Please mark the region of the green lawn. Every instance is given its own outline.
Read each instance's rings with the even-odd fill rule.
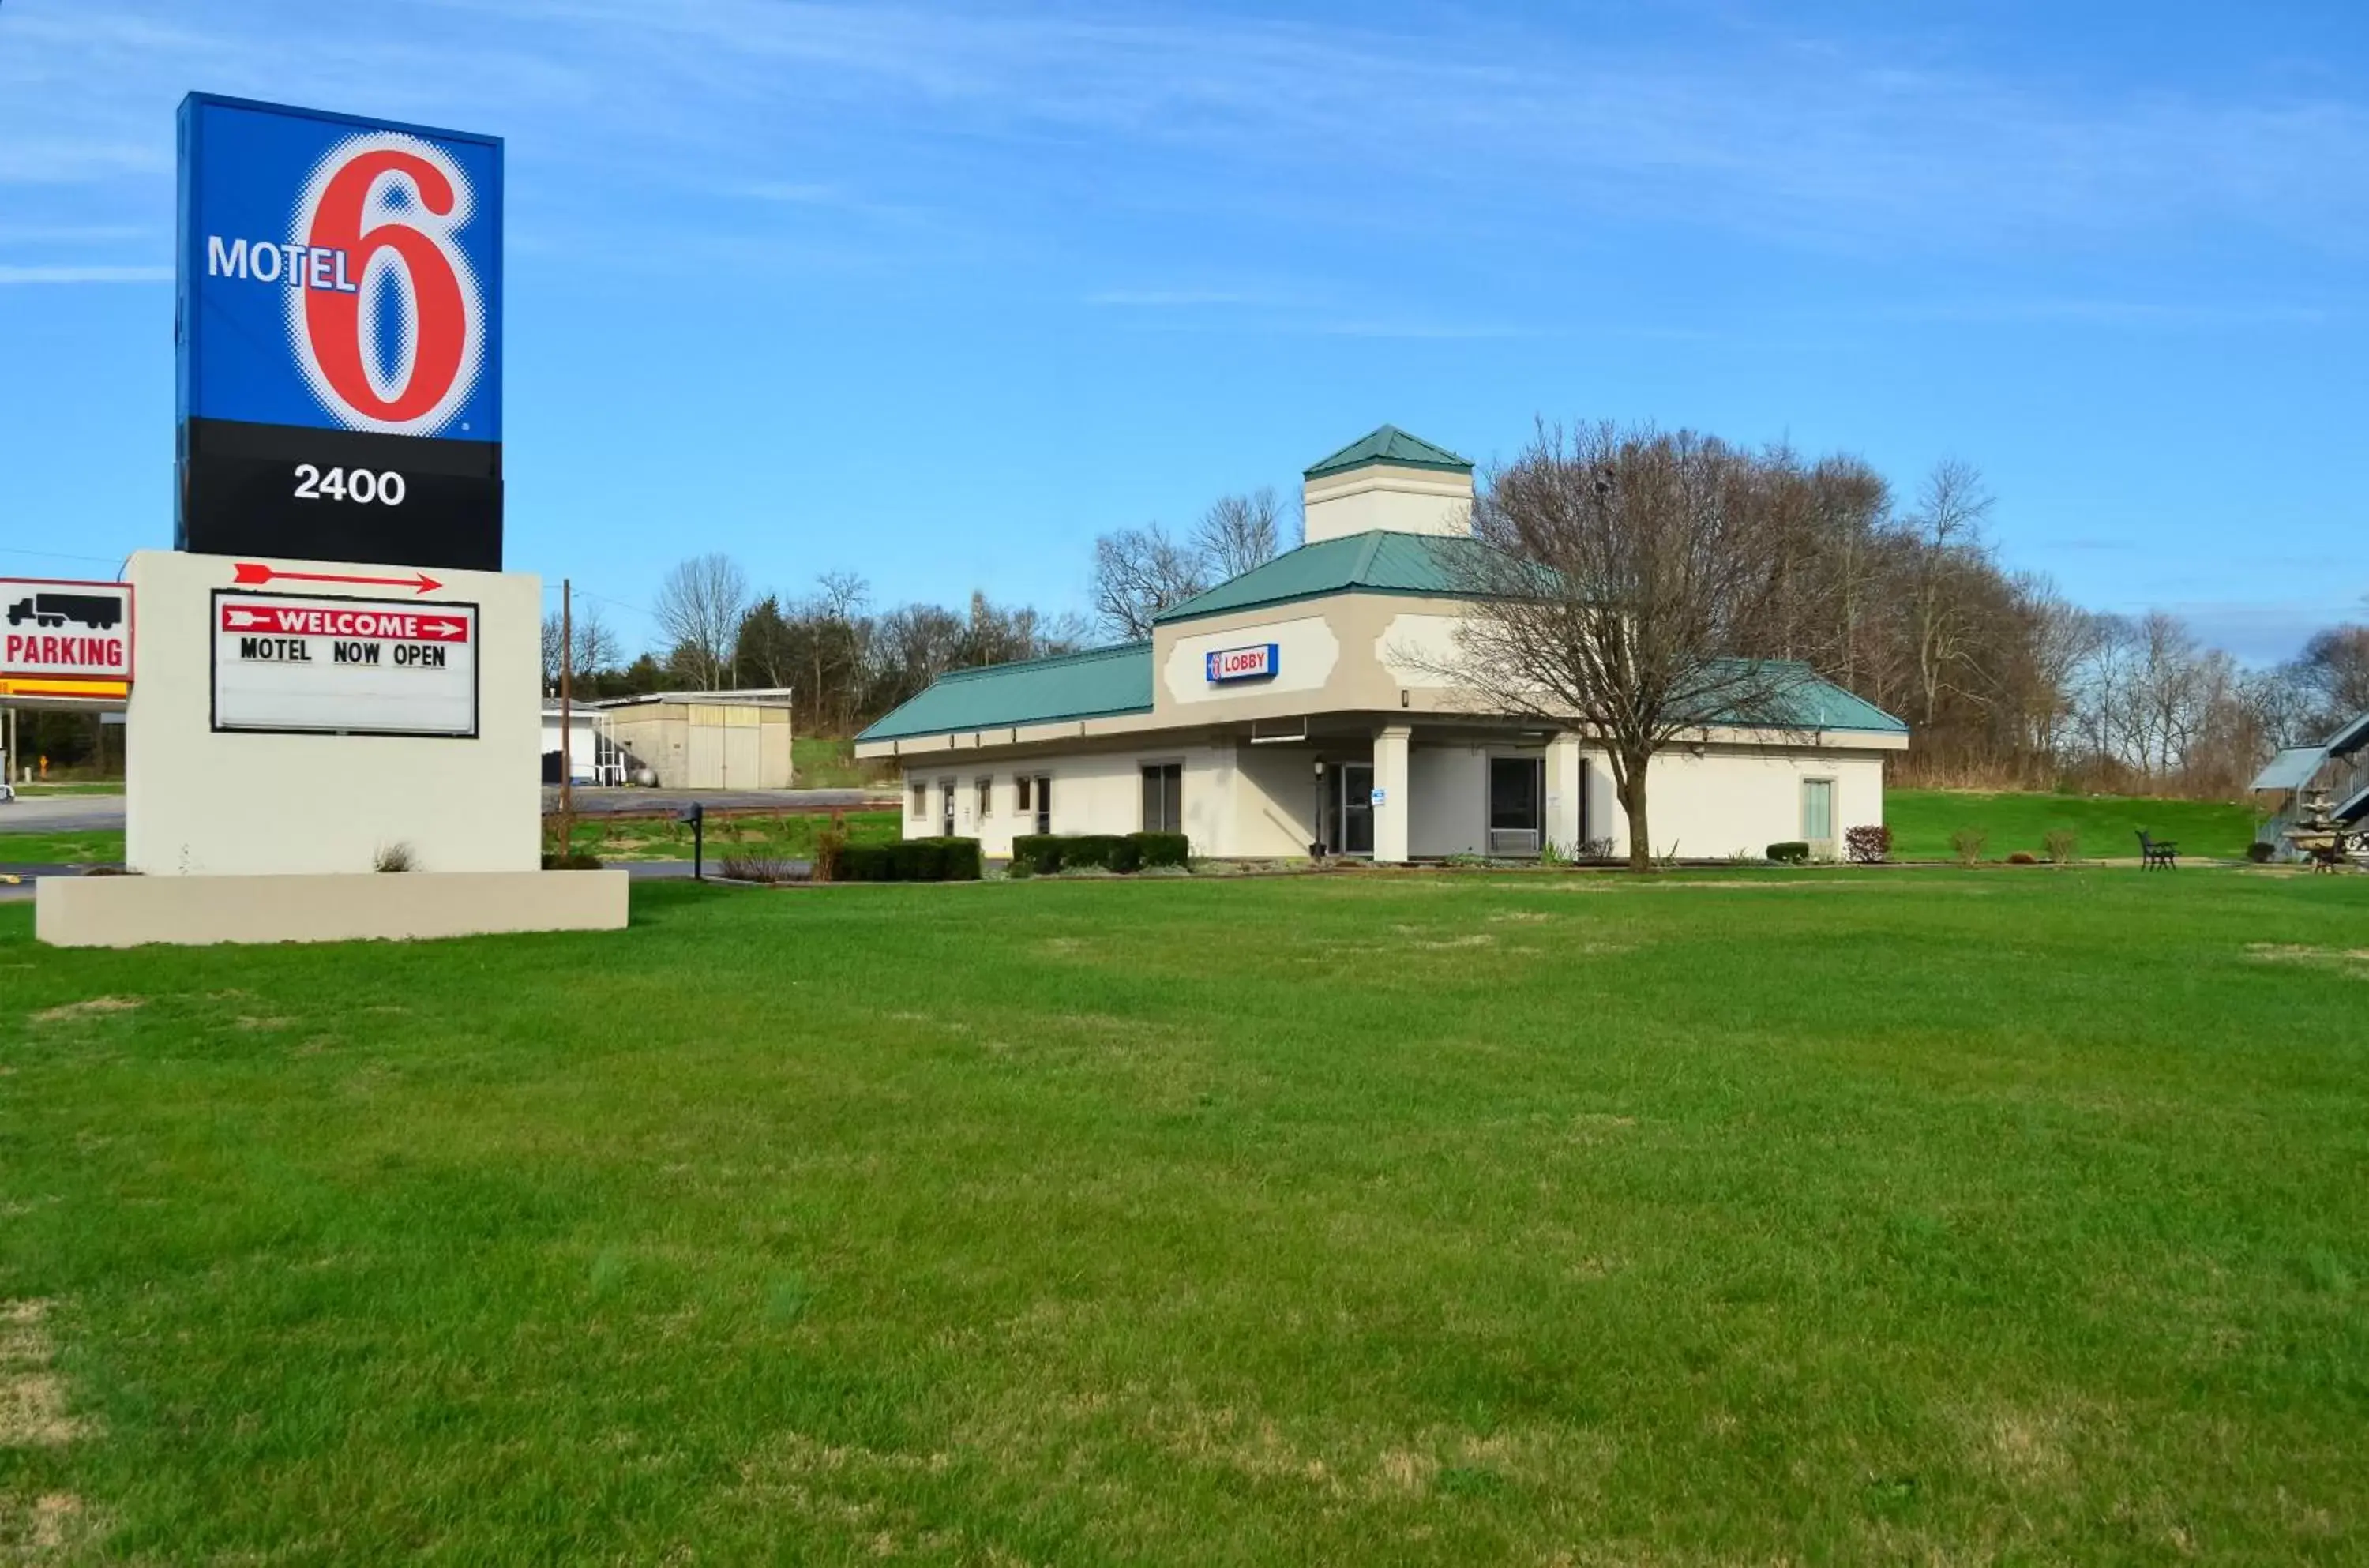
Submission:
[[[124,783],[119,779],[110,781],[20,784],[17,786],[19,793],[28,798],[48,796],[119,795],[124,793]]]
[[[120,829],[67,833],[20,833],[0,832],[0,864],[120,863],[124,855],[124,835]]]
[[[1951,859],[1951,834],[1963,828],[1974,828],[1989,835],[1985,858],[2000,859],[2018,850],[2042,856],[2045,833],[2068,828],[2077,834],[2083,858],[2136,858],[2136,830],[2176,841],[2182,855],[2241,859],[2254,836],[2255,815],[2248,805],[2215,802],[2029,793],[1986,793],[1893,788],[1884,792],[1885,820],[1894,830],[1894,855],[1905,859]]]
[[[894,769],[878,763],[858,762],[853,754],[853,740],[800,737],[793,738],[793,777],[796,788],[852,788],[878,786],[894,793],[898,786]]]
[[[163,1562],[1648,1563],[2360,1561],[2369,1551],[2369,878],[1995,870],[1622,876],[1390,876],[747,890],[642,887],[631,933],[340,948],[56,953],[31,945],[29,910],[0,905],[0,1557],[41,1516],[94,1558]]]

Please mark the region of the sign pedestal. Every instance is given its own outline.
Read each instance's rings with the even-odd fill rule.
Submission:
[[[127,725],[127,877],[41,880],[37,888],[37,934],[63,946],[439,936],[504,931],[620,928],[626,922],[624,872],[541,872],[540,580],[526,573],[427,572],[327,562],[269,561],[159,551],[136,553],[128,570],[142,615]],[[413,579],[408,595],[382,585]]]

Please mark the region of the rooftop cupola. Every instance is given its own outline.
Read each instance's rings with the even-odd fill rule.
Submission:
[[[1388,424],[1318,462],[1304,472],[1305,540],[1310,544],[1375,530],[1432,535],[1462,535],[1470,532],[1473,465],[1469,460]]]

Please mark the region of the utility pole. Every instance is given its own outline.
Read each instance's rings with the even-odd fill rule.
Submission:
[[[563,861],[573,853],[572,747],[572,579],[563,578],[563,642],[560,683],[562,730],[560,740],[561,771],[560,790],[560,832],[559,853]]]

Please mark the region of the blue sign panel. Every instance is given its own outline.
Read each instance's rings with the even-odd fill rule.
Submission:
[[[1205,656],[1206,679],[1209,683],[1217,683],[1269,679],[1279,671],[1279,646],[1274,642],[1246,647],[1211,651]]]
[[[502,143],[496,138],[193,94],[180,112],[179,409],[182,421],[206,420],[489,443],[500,441]]]

